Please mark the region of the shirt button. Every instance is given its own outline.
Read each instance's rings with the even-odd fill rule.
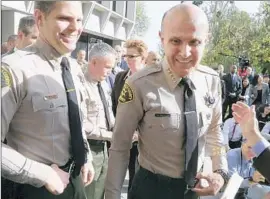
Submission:
[[[53,108],[54,106],[54,104],[52,102],[50,105],[50,108]]]

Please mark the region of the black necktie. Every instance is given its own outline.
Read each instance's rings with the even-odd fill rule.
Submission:
[[[192,187],[194,186],[195,182],[195,178],[197,173],[198,153],[198,125],[196,107],[195,95],[192,89],[191,88],[191,80],[188,78],[183,78],[179,84],[184,86],[184,112],[185,134],[184,145],[185,147],[185,157],[186,155],[185,164],[185,180],[187,184],[188,185]]]
[[[75,87],[73,81],[72,76],[70,70],[68,59],[64,57],[61,62],[62,72],[62,76],[67,95],[68,109],[69,123],[71,138],[72,155],[76,165],[75,168],[75,173],[77,176],[80,172],[81,166],[84,165],[86,159],[86,155],[87,149],[84,143],[84,141],[82,135],[82,130],[78,104]]]
[[[110,116],[108,107],[106,98],[102,87],[100,82],[98,82],[97,87],[98,85],[98,89],[101,99],[104,109],[105,115],[106,120],[107,130],[110,130]]]

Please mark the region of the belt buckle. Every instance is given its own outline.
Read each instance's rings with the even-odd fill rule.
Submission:
[[[68,172],[70,174],[72,174],[74,170],[75,164],[75,162],[73,160],[69,167]]]

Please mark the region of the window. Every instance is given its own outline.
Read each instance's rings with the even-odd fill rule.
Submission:
[[[116,1],[113,1],[113,11],[116,11]]]

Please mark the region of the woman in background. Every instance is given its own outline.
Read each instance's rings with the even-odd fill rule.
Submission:
[[[270,104],[270,96],[269,87],[265,82],[264,84],[262,75],[258,75],[257,78],[257,82],[255,86],[251,89],[250,96],[251,100],[251,104],[256,106],[257,107],[261,106],[259,105]]]
[[[148,49],[146,44],[143,41],[139,40],[127,40],[125,44],[126,49],[126,53],[124,56],[127,62],[129,68],[127,71],[123,71],[117,74],[112,92],[112,108],[115,116],[116,118],[117,111],[118,99],[120,95],[126,79],[130,77],[133,74],[144,67],[145,59],[146,61]],[[138,141],[138,133],[135,132],[133,138],[133,142],[132,147],[130,151],[130,158],[128,167],[129,171],[129,181],[128,190],[130,189],[134,175],[135,175],[135,167],[137,159],[138,153],[137,145]]]

